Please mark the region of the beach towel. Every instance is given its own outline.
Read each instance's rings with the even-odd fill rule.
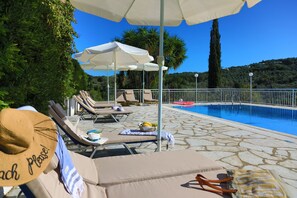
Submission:
[[[272,171],[268,170],[251,170],[238,169],[234,170],[227,170],[227,177],[222,179],[209,179],[200,174],[197,174],[196,179],[201,188],[207,191],[223,195],[224,194],[231,194],[233,198],[288,198],[287,193],[284,187],[283,183],[278,175]]]
[[[124,111],[124,108],[121,106],[115,105],[111,107],[113,108],[111,109],[118,111]]]
[[[287,198],[287,194],[283,186],[280,178],[275,172],[268,170],[247,170],[240,169],[236,170],[227,170],[228,175],[234,178],[231,184],[232,187],[238,190],[233,196],[235,198],[257,197],[274,198]]]
[[[80,176],[73,164],[71,158],[63,140],[59,133],[58,136],[58,143],[55,152],[59,160],[59,164],[60,168],[61,178],[66,189],[71,195],[74,198],[80,198],[82,195],[84,189],[82,176]]]
[[[136,135],[153,136],[157,136],[158,132],[157,131],[149,132],[145,132],[138,130],[128,129],[126,129],[122,131],[121,130],[120,135]],[[175,142],[174,136],[169,132],[163,131],[161,131],[161,138],[167,140],[169,144],[173,146]]]

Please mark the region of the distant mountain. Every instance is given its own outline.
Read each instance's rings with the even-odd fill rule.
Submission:
[[[255,88],[297,88],[297,58],[285,58],[287,59],[268,60],[244,66],[236,66],[228,68],[222,70],[222,88],[248,88],[250,79],[248,74],[251,72],[254,74],[252,78],[253,86]],[[164,88],[172,88],[170,89],[179,88],[195,88],[195,78],[194,76],[196,72],[186,72],[182,73],[177,73],[169,74],[164,77]],[[208,72],[200,73],[197,80],[197,88],[206,88],[207,84]]]

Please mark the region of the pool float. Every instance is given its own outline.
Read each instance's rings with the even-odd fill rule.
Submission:
[[[189,105],[194,105],[194,102],[192,101],[175,101],[177,102],[173,102],[173,104],[184,105],[188,106]]]

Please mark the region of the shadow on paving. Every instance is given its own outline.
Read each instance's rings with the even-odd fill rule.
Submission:
[[[127,149],[123,148],[113,148],[115,149],[110,149],[98,150],[94,156],[93,158],[109,157],[112,156],[129,155],[131,155],[129,151]],[[85,156],[90,157],[90,156],[92,152],[81,152],[79,153]],[[138,154],[136,150],[134,149],[136,148],[130,148],[133,152],[134,154]]]
[[[114,123],[112,122],[116,123],[116,122],[113,117],[109,116],[104,116],[106,117],[101,117],[97,118],[96,122],[94,123]],[[84,117],[83,121],[84,120],[89,121],[94,121],[94,118],[90,117]],[[119,121],[119,119],[116,120]]]

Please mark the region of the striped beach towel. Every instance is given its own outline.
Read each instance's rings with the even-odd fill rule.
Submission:
[[[82,176],[80,176],[73,164],[71,158],[63,140],[59,133],[58,135],[58,143],[55,152],[59,160],[61,178],[65,187],[69,193],[70,193],[73,198],[80,198],[82,195],[84,189]]]
[[[231,184],[233,188],[238,190],[232,197],[241,198],[287,198],[286,192],[281,183],[280,178],[278,178],[276,174],[268,170],[247,170],[239,169],[237,170],[227,170],[228,175],[234,177],[233,182],[229,184]]]

